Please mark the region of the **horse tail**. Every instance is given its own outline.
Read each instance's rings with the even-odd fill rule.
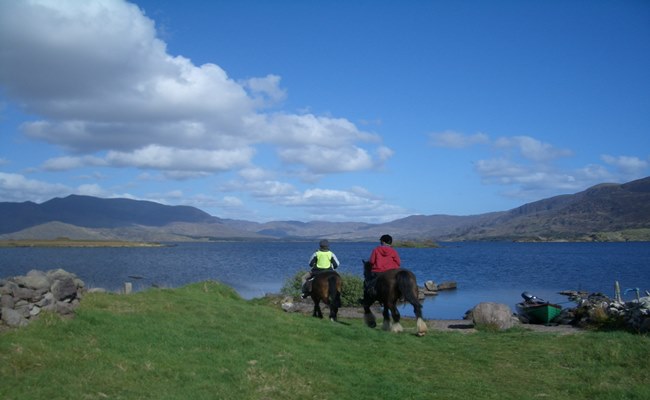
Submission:
[[[328,279],[328,289],[329,287],[328,296],[331,307],[340,308],[341,306],[340,292],[338,286],[339,281],[340,277],[336,274],[332,274]]]
[[[401,270],[396,276],[397,286],[402,295],[406,301],[412,304],[419,304],[419,300],[417,297],[418,290],[417,289],[417,285],[413,276],[411,272],[406,270]]]

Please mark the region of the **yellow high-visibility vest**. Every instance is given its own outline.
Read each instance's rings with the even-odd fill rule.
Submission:
[[[317,263],[316,261],[316,264],[317,268],[322,269],[328,269],[332,267],[332,254],[334,254],[330,251],[320,251],[320,250],[316,252]]]

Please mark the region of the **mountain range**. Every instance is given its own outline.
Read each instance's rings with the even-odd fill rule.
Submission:
[[[222,219],[190,206],[169,206],[153,202],[119,198],[109,199],[76,195],[53,199],[39,204],[32,202],[0,202],[0,239],[47,239],[64,238],[86,240],[171,241],[249,240],[315,240],[321,238],[356,241],[373,241],[386,232],[401,240],[461,241],[466,240],[516,240],[520,241],[593,240],[650,240],[650,177],[621,184],[600,184],[578,193],[547,198],[506,211],[467,216],[439,215],[415,215],[385,223],[375,224],[358,222],[290,221],[277,221],[260,223],[242,220]]]

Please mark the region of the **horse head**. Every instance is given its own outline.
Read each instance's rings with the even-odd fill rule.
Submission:
[[[371,273],[372,265],[370,262],[363,259],[362,258],[362,262],[364,267],[364,277],[366,280],[370,278],[371,277]]]

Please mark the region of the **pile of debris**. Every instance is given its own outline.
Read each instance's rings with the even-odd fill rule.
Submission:
[[[569,323],[581,327],[596,327],[624,329],[641,333],[650,333],[650,293],[646,291],[646,296],[640,298],[638,290],[636,298],[630,301],[623,301],[619,294],[612,299],[601,293],[591,293],[572,291],[565,291],[560,293],[567,296],[578,305],[574,308],[564,309],[559,318],[559,323]]]

